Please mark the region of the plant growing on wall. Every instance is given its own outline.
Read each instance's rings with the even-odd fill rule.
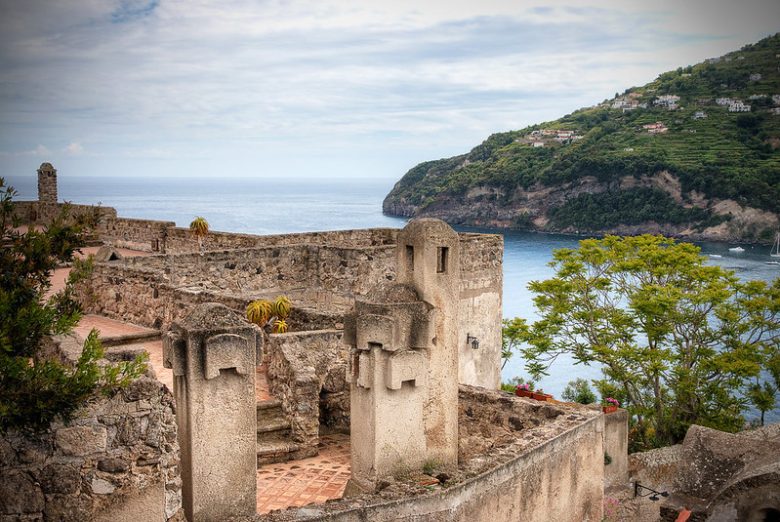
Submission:
[[[292,309],[292,304],[288,296],[280,295],[274,301],[270,301],[262,299],[253,301],[249,303],[246,309],[246,316],[249,321],[263,328],[270,325],[273,333],[284,333],[288,331],[289,327],[287,320]]]
[[[71,331],[81,317],[80,308],[73,295],[73,285],[89,275],[90,264],[73,259],[74,251],[82,245],[86,230],[84,218],[69,219],[66,209],[42,231],[29,230],[22,234],[14,228],[19,224],[12,219],[14,190],[0,177],[0,227],[2,231],[0,245],[0,433],[10,429],[44,431],[55,418],[70,419],[78,408],[100,393],[111,393],[145,371],[144,358],[110,365],[102,360],[103,352],[95,330],[88,336],[76,365],[71,367],[45,357],[40,351],[45,338]],[[51,285],[50,278],[57,264],[72,261],[74,265],[63,291],[48,298],[44,297]]]
[[[678,443],[693,423],[733,432],[744,425],[742,414],[748,406],[748,387],[767,372],[780,351],[780,278],[771,284],[761,281],[742,282],[730,271],[707,264],[698,247],[659,236],[636,236],[581,240],[579,249],[564,249],[554,252],[555,278],[530,283],[540,320],[520,328],[527,368],[534,377],[545,373],[557,356],[569,353],[577,363],[600,365],[605,378],[596,383],[601,395],[617,398],[632,415],[632,449]]]
[[[203,239],[208,235],[209,229],[209,225],[206,219],[200,216],[198,216],[190,223],[189,228],[194,237],[197,239],[200,253],[203,254]]]

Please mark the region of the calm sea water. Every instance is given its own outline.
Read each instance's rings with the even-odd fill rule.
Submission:
[[[59,175],[59,195],[61,200],[90,204],[99,203],[116,208],[120,216],[174,221],[180,226],[186,226],[196,215],[205,216],[213,230],[262,234],[379,227],[403,227],[407,220],[385,216],[381,212],[382,199],[392,187],[394,180],[324,180],[277,178],[270,180],[244,179],[175,179],[79,178]],[[548,266],[554,249],[577,247],[577,239],[570,236],[503,231],[505,242],[504,269],[504,317],[535,318],[531,294],[527,288],[528,282],[554,276],[553,270]],[[745,252],[738,254],[728,250],[735,245],[721,243],[702,243],[702,253],[721,257],[710,258],[710,262],[735,271],[741,278],[771,280],[780,276],[780,265],[769,264],[768,247],[743,245]],[[559,396],[569,380],[579,377],[591,379],[601,376],[598,368],[574,364],[571,359],[559,358],[551,368],[551,375],[540,383],[547,392]],[[35,177],[9,178],[9,182],[19,191],[19,199],[36,199],[37,189]],[[525,374],[522,360],[515,355],[503,370],[503,379]],[[780,411],[776,410],[770,416],[773,421],[780,421]],[[497,232],[492,230],[462,228],[469,231]]]

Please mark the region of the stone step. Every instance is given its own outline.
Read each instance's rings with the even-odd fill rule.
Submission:
[[[263,419],[258,419],[257,428],[257,433],[260,434],[281,431],[285,431],[290,429],[290,421],[283,417],[279,418]]]
[[[258,442],[257,451],[257,461],[258,465],[285,462],[295,458],[295,453],[300,449],[300,445],[293,441],[278,440],[269,440]]]
[[[269,440],[258,443],[257,450],[257,462],[258,466],[269,464],[285,462],[292,460],[296,460],[313,456],[317,454],[317,448],[304,448],[299,444],[289,440],[277,440]]]
[[[278,398],[273,398],[268,400],[262,401],[256,403],[256,408],[259,416],[263,412],[270,410],[279,409],[281,410],[281,402]]]

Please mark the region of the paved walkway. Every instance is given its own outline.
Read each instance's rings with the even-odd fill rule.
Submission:
[[[318,456],[279,464],[271,464],[260,467],[257,473],[257,514],[264,514],[274,510],[323,503],[330,499],[337,499],[342,497],[347,482],[351,475],[349,435],[334,434],[320,437],[320,452]]]

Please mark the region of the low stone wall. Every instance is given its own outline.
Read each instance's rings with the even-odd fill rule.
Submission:
[[[91,205],[84,205],[68,203],[41,203],[37,201],[15,201],[13,204],[13,215],[20,219],[21,224],[46,224],[59,215],[63,208],[67,206],[70,217],[76,217],[84,215],[98,217],[100,223],[116,218],[116,211],[114,208]]]
[[[255,521],[402,522],[485,522],[527,520],[554,520],[558,522],[601,520],[603,512],[603,449],[602,442],[603,416],[581,408],[551,405],[476,388],[460,386],[461,417],[460,460],[468,459],[463,480],[432,491],[420,487],[396,499],[385,494],[393,485],[377,494],[350,498],[340,501],[243,519]]]
[[[604,415],[604,444],[605,462],[609,456],[610,464],[605,463],[605,486],[628,486],[628,412],[623,409],[619,409],[618,411]]]
[[[98,231],[101,239],[107,243],[117,247],[149,252],[166,252],[166,236],[169,229],[175,226],[175,222],[124,218],[115,217],[111,219],[105,219],[101,221]]]
[[[300,245],[304,244],[315,245],[327,245],[352,248],[389,245],[395,244],[397,229],[382,228],[365,229],[268,235],[256,235],[221,232],[209,232],[208,236],[203,239],[203,248],[207,251],[218,250]],[[166,253],[190,253],[198,251],[198,242],[186,228],[169,228],[166,240]]]
[[[82,410],[69,426],[56,421],[46,433],[36,437],[15,433],[8,433],[0,439],[0,520],[101,521],[130,520],[182,521],[179,455],[173,397],[163,384],[149,377],[142,377],[112,398],[101,398]]]
[[[295,442],[316,452],[319,437],[321,417],[326,420],[328,430],[347,432],[349,428],[349,389],[346,379],[346,370],[349,350],[342,342],[343,332],[339,329],[270,335],[266,350],[266,360],[268,364],[268,380],[271,394],[281,400],[284,412],[291,421],[292,436]]]

